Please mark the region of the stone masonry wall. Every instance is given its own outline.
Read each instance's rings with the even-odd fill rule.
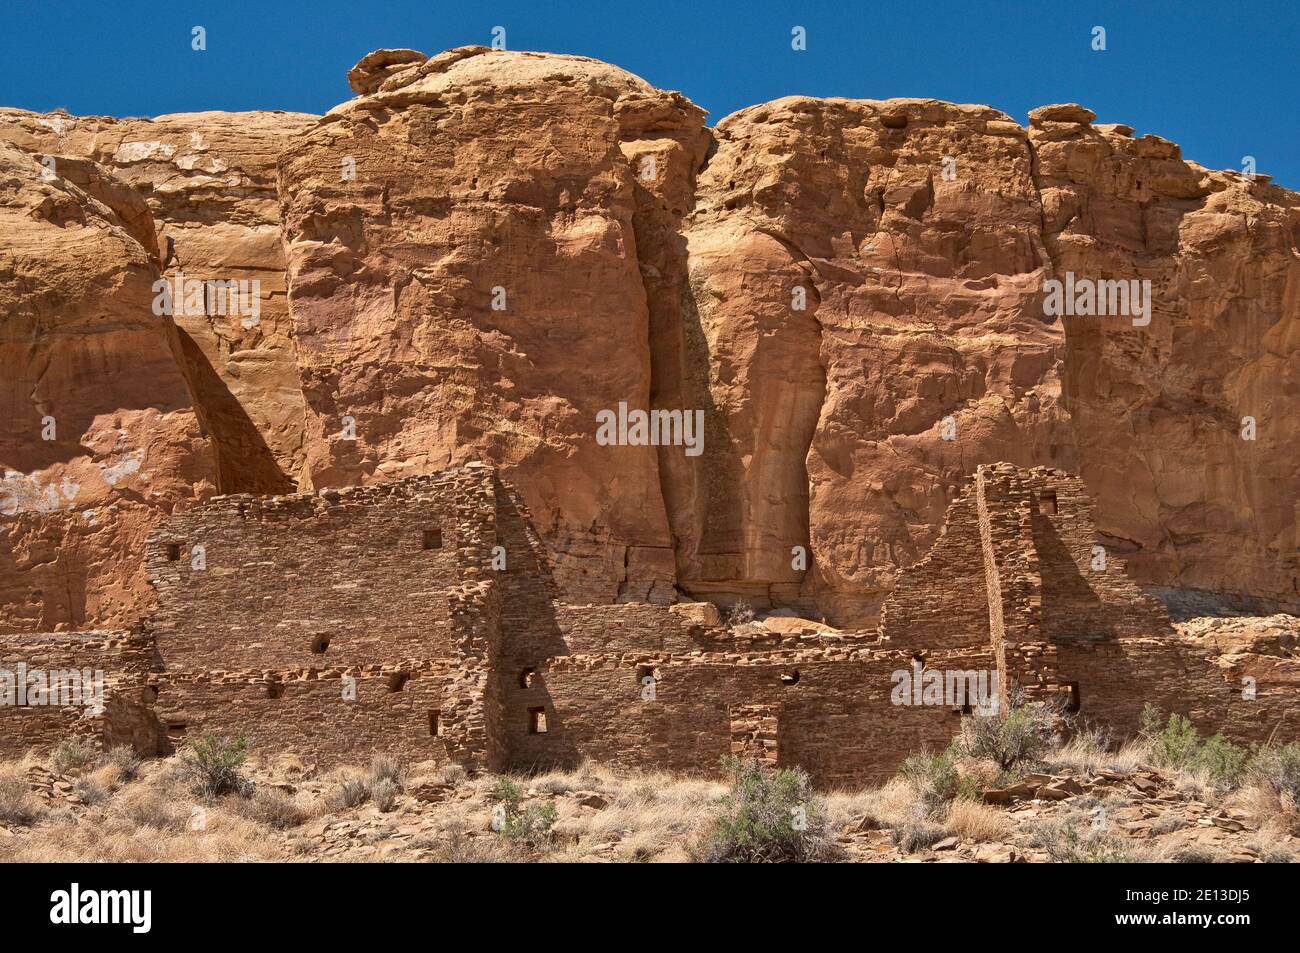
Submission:
[[[241,735],[274,748],[293,748],[327,763],[368,758],[375,750],[493,769],[507,750],[499,680],[503,592],[541,586],[519,559],[513,581],[495,570],[498,505],[509,501],[490,467],[473,465],[389,484],[280,497],[226,496],[173,518],[150,539],[147,561],[161,606],[149,625],[164,671],[150,685],[168,748],[202,731]],[[203,568],[194,564],[195,546],[202,546]]]
[[[320,766],[363,762],[379,751],[411,761],[454,761],[477,771],[572,766],[588,758],[626,768],[717,773],[728,754],[751,755],[778,766],[803,766],[821,787],[884,781],[912,752],[945,747],[972,707],[945,695],[921,700],[896,692],[896,678],[996,672],[1003,693],[1013,681],[1034,697],[1064,696],[1087,719],[1131,735],[1147,702],[1240,740],[1288,739],[1300,721],[1300,662],[1279,656],[1239,655],[1215,658],[1174,632],[1163,609],[1129,582],[1118,558],[1096,563],[1090,505],[1077,478],[1054,470],[981,467],[949,510],[946,529],[930,554],[899,585],[884,608],[879,631],[828,632],[814,624],[725,626],[710,603],[566,605],[560,601],[544,547],[519,496],[486,466],[473,465],[390,484],[285,497],[226,496],[170,518],[148,542],[148,571],[158,590],[159,611],[140,632],[0,636],[0,669],[18,664],[105,669],[105,714],[49,707],[5,711],[0,753],[15,757],[30,747],[51,747],[72,733],[163,754],[201,733],[247,736],[257,751],[290,751]],[[1243,697],[1244,677],[1258,691]]]
[[[432,662],[413,670],[360,672],[346,679],[339,672],[261,672],[227,673],[217,677],[164,674],[151,684],[157,694],[154,708],[166,732],[168,751],[206,731],[229,736],[243,734],[257,752],[291,752],[319,765],[366,763],[375,752],[388,752],[412,762],[453,760],[456,752],[448,742],[442,716],[451,706],[445,692],[450,665]]]
[[[803,766],[820,785],[887,779],[906,756],[924,747],[945,747],[959,725],[959,713],[943,705],[901,705],[892,703],[893,673],[912,666],[910,652],[812,649],[799,652],[684,657],[646,653],[624,656],[572,656],[550,659],[532,674],[530,684],[512,691],[506,714],[511,727],[511,765],[520,769],[549,766],[573,766],[587,758],[623,766],[717,773],[737,738],[736,706],[760,706],[775,711],[777,764]],[[933,654],[926,664],[943,669],[990,669],[993,657],[985,650]],[[647,697],[645,677],[654,678],[653,697]],[[545,731],[538,731],[537,712],[544,714]]]
[[[897,648],[948,649],[989,645],[990,635],[987,602],[983,595],[986,585],[977,510],[969,484],[966,491],[948,507],[944,531],[927,556],[914,566],[901,578],[882,609],[880,631],[889,644]]]
[[[91,632],[0,635],[0,689],[13,690],[15,704],[0,706],[0,758],[18,758],[33,748],[47,750],[70,736],[80,736],[97,745],[130,743],[140,728],[138,694],[152,661],[152,643],[147,639],[129,632]],[[30,698],[19,698],[20,667],[28,685],[48,685],[52,672],[76,671],[93,679],[96,672],[102,673],[104,712],[96,713],[84,705],[50,704],[48,695],[35,704],[25,704]],[[140,741],[146,749],[153,743],[153,735],[145,726]]]

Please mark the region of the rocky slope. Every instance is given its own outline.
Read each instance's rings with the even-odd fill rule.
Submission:
[[[621,773],[592,763],[575,770],[515,778],[523,811],[555,811],[549,835],[525,844],[493,830],[498,777],[473,777],[428,765],[410,765],[391,803],[339,798],[346,780],[364,790],[366,772],[361,766],[327,773],[290,755],[250,766],[247,774],[257,787],[252,798],[198,799],[186,785],[176,758],[145,763],[137,779],[125,778],[112,764],[56,771],[36,760],[0,765],[5,816],[0,818],[0,859],[9,862],[182,862],[274,860],[309,862],[686,862],[706,835],[728,789],[719,779]],[[1005,863],[1170,861],[1196,863],[1294,863],[1300,854],[1300,840],[1277,813],[1245,791],[1222,793],[1178,772],[1160,771],[1136,763],[1106,766],[1058,766],[1050,773],[1027,773],[1010,788],[987,790],[984,804],[958,803],[942,818],[925,822],[916,816],[915,793],[897,779],[879,790],[841,790],[825,794],[830,861],[857,863]]]
[[[258,492],[386,480],[488,457],[521,489],[556,558],[558,579],[573,600],[672,599],[675,593],[793,607],[843,626],[869,625],[898,574],[929,550],[953,491],[978,464],[997,460],[1078,470],[1098,502],[1098,530],[1142,583],[1250,594],[1293,609],[1299,602],[1294,464],[1300,430],[1286,412],[1300,397],[1300,207],[1293,192],[1184,161],[1173,143],[1095,120],[1078,105],[1036,109],[1027,129],[995,109],[922,100],[784,99],[740,111],[709,129],[692,103],[594,59],[470,48],[429,57],[407,49],[374,52],[348,74],[357,96],[324,115],[199,113],[132,121],[0,111],[0,137],[25,155],[30,177],[45,155],[68,156],[61,179],[108,203],[153,269],[205,278],[262,280],[261,324],[251,328],[228,316],[177,316],[172,353],[157,380],[181,380],[209,443],[212,488]],[[112,624],[140,599],[137,533],[97,535],[78,556],[50,553],[13,558],[0,579],[6,625]],[[1045,281],[1066,277],[1151,280],[1150,320],[1044,314]],[[703,412],[705,446],[607,446],[595,440],[598,412],[630,408]],[[61,250],[47,248],[42,266],[14,267],[23,236],[0,248],[0,275],[38,298],[67,277]],[[121,606],[77,598],[91,563],[120,566]],[[20,481],[41,480],[42,464],[18,434],[0,461]],[[12,333],[21,310],[4,301],[9,361],[28,361],[35,330]],[[156,476],[158,505],[184,505],[196,490]],[[147,351],[120,352],[126,377],[154,379]],[[68,398],[76,413],[124,398],[102,389]],[[64,386],[73,371],[55,363],[42,372],[46,386]],[[59,573],[64,593],[28,581],[31,572]],[[1255,440],[1242,440],[1242,417],[1254,418]],[[13,189],[37,188],[12,172]]]

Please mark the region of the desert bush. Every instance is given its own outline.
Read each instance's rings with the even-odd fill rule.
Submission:
[[[1270,864],[1277,863],[1297,863],[1297,855],[1290,849],[1284,845],[1270,841],[1258,840],[1251,841],[1251,845],[1258,854],[1261,862]]]
[[[370,793],[372,801],[378,810],[386,813],[394,809],[399,794],[401,789],[395,781],[388,777],[381,777],[380,779],[372,783],[370,787]]]
[[[80,776],[74,784],[74,791],[87,805],[97,805],[107,800],[119,784],[120,774],[116,766],[111,764],[104,764],[93,771]]]
[[[366,779],[358,777],[348,777],[327,797],[327,805],[331,813],[355,807],[365,802],[370,796],[370,788]]]
[[[1104,826],[1096,824],[1088,811],[1068,810],[1063,813],[1029,824],[1026,830],[1027,839],[1030,846],[1045,850],[1054,863],[1120,863],[1137,862],[1144,858],[1127,840],[1117,837]]]
[[[369,782],[372,789],[383,780],[391,783],[397,791],[400,791],[403,771],[399,761],[395,757],[385,754],[377,754],[372,757],[369,772]]]
[[[32,792],[26,780],[19,774],[0,775],[0,823],[12,826],[30,826],[42,818],[46,812],[46,808]]]
[[[1176,863],[1193,863],[1198,864],[1226,862],[1227,856],[1224,852],[1213,846],[1193,843],[1184,845],[1171,852],[1168,856],[1169,861]]]
[[[1284,746],[1265,748],[1256,753],[1249,767],[1249,777],[1273,792],[1284,804],[1289,803],[1293,808],[1300,805],[1300,743],[1293,742]]]
[[[898,772],[900,777],[911,785],[916,795],[918,809],[925,818],[937,818],[946,811],[949,803],[957,799],[973,800],[979,797],[978,785],[973,778],[965,777],[959,772],[955,748],[951,747],[940,753],[921,752],[905,759]]]
[[[235,801],[237,813],[260,824],[278,830],[287,830],[301,825],[307,819],[307,813],[300,807],[295,799],[284,791],[277,788],[264,786],[258,788],[251,798]]]
[[[1247,749],[1229,742],[1219,732],[1202,741],[1198,731],[1189,719],[1175,713],[1169,715],[1167,721],[1162,721],[1160,710],[1149,704],[1144,707],[1141,718],[1141,735],[1147,743],[1153,759],[1158,766],[1202,775],[1217,788],[1232,788],[1240,784],[1252,755]]]
[[[897,826],[891,831],[891,842],[903,852],[912,853],[927,848],[949,836],[948,832],[942,827],[923,819],[911,819]]]
[[[1062,717],[1060,705],[1046,702],[1022,702],[1014,700],[992,715],[978,715],[963,720],[961,731],[955,743],[957,753],[966,757],[991,760],[1005,774],[1025,764],[1036,762],[1051,746]]]
[[[454,786],[461,784],[468,779],[468,771],[464,766],[458,763],[450,763],[439,768],[435,775],[436,779],[443,784]]]
[[[552,829],[559,813],[553,804],[532,805],[524,806],[522,789],[508,778],[503,776],[498,778],[490,796],[495,803],[493,818],[493,829],[517,846],[539,851],[550,845],[553,834]]]
[[[196,796],[215,797],[231,792],[244,797],[252,796],[254,788],[253,783],[238,770],[246,761],[249,745],[247,739],[242,736],[231,738],[208,733],[189,744],[181,757],[182,769]]]
[[[410,845],[414,848],[430,851],[425,860],[432,863],[484,863],[507,862],[524,859],[510,842],[500,837],[486,837],[474,836],[462,819],[455,819],[447,824],[438,836],[426,836],[413,839]]]
[[[813,795],[808,775],[800,769],[769,769],[752,760],[730,758],[725,762],[732,776],[731,789],[722,800],[719,813],[695,850],[695,859],[704,862],[818,862],[831,859],[834,848],[828,829],[824,801]]]
[[[117,768],[119,778],[123,782],[130,782],[138,776],[142,761],[130,745],[119,745],[112,748],[107,752],[103,759],[106,764],[111,764]]]
[[[64,740],[54,747],[51,753],[51,769],[58,774],[67,774],[80,771],[88,765],[99,760],[99,752],[90,744],[81,738],[71,737]]]

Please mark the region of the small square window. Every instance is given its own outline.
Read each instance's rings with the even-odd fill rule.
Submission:
[[[528,709],[529,721],[529,734],[538,734],[547,733],[548,729],[547,724],[546,710],[545,707],[537,707]]]
[[[442,546],[442,533],[440,529],[426,529],[423,533],[423,550],[429,550],[440,549]]]
[[[1041,514],[1046,515],[1057,515],[1057,496],[1055,491],[1049,490],[1041,493],[1039,499],[1039,509]]]
[[[166,546],[167,556],[168,561],[179,561],[181,556],[181,548],[180,544],[173,543]]]

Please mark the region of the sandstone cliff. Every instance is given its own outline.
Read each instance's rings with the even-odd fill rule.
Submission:
[[[740,111],[709,129],[694,104],[609,65],[585,58],[462,48],[430,58],[409,49],[371,53],[348,76],[358,96],[324,115],[199,113],[146,120],[85,119],[0,109],[0,140],[13,143],[10,195],[26,195],[1,252],[6,382],[20,419],[39,418],[30,381],[61,389],[80,415],[139,407],[143,379],[158,413],[195,415],[212,449],[172,438],[145,505],[174,506],[210,489],[257,492],[375,482],[486,457],[520,488],[556,560],[558,580],[574,600],[671,600],[677,593],[792,607],[846,626],[869,625],[899,572],[927,553],[955,490],[978,464],[1001,460],[1079,471],[1097,502],[1098,531],[1141,583],[1245,593],[1298,606],[1296,424],[1287,413],[1300,397],[1300,212],[1294,192],[1183,161],[1173,143],[1095,120],[1082,106],[1043,107],[1026,128],[992,108],[919,100],[784,99]],[[135,288],[110,300],[145,305],[150,271],[262,280],[261,324],[202,314],[159,326],[150,312],[114,311],[112,323],[150,336],[151,347],[104,350],[97,335],[23,318],[38,303],[70,321],[56,295],[94,296],[44,222],[22,212],[48,187],[97,221],[108,214],[131,243],[131,255],[95,253],[99,282]],[[5,518],[9,563],[0,568],[8,626],[110,624],[140,602],[136,530],[102,528],[72,556],[36,552],[30,534],[61,535],[59,519],[28,507]],[[1044,313],[1045,282],[1066,276],[1151,282],[1150,322]],[[594,439],[598,412],[628,407],[704,412],[703,454],[675,446],[603,446]],[[59,479],[25,423],[7,440],[0,461],[23,485]],[[116,385],[92,363],[71,367],[31,355],[57,348],[114,354]],[[119,605],[75,594],[116,567]],[[40,159],[67,156],[58,187],[40,183]],[[58,568],[63,590],[35,581]],[[185,481],[162,475],[188,459]]]
[[[275,167],[279,152],[317,117],[302,114],[273,112],[239,113],[206,112],[158,116],[155,120],[41,115],[0,108],[0,137],[37,156],[78,157],[95,162],[132,187],[145,203],[158,237],[150,250],[164,274],[202,280],[259,281],[260,301],[256,323],[241,314],[175,314],[183,367],[207,430],[212,434],[222,492],[285,492],[295,488],[302,462],[303,404],[287,307]]]
[[[130,624],[147,606],[142,554],[146,532],[175,505],[209,494],[215,489],[215,465],[210,443],[201,433],[190,390],[179,366],[179,335],[168,319],[152,313],[152,284],[158,276],[152,220],[138,194],[98,165],[71,159],[49,166],[7,143],[0,143],[0,310],[3,317],[0,357],[0,456],[4,471],[0,491],[0,624],[7,630],[72,628]]]

